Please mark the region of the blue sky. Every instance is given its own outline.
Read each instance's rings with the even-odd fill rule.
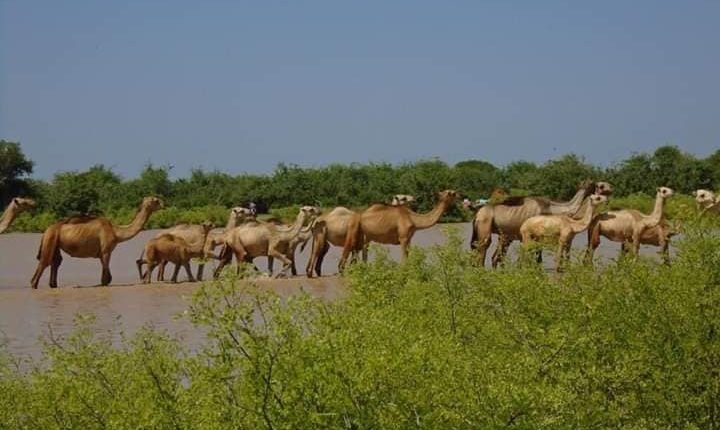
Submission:
[[[451,163],[472,157],[500,164],[521,159],[541,162],[571,151],[604,166],[669,142],[702,157],[720,147],[720,1],[433,1],[186,2],[182,1],[0,1],[0,138],[20,141],[27,155],[36,161],[36,176],[47,178],[59,170],[79,170],[100,162],[131,178],[147,163],[174,165],[173,175],[184,176],[193,168],[218,169],[231,173],[271,171],[280,162],[316,166],[334,162],[405,161],[436,157]]]

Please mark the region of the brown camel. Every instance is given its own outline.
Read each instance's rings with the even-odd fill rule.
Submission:
[[[227,233],[225,237],[225,247],[220,256],[220,263],[215,271],[215,277],[218,277],[225,265],[229,264],[234,254],[238,263],[245,262],[250,263],[255,257],[262,256],[277,258],[283,262],[283,266],[277,276],[283,275],[290,269],[292,261],[281,251],[287,244],[297,236],[306,222],[318,216],[320,212],[319,208],[312,206],[302,206],[294,224],[289,227],[281,226],[264,222],[251,222],[238,226]]]
[[[716,214],[720,214],[720,198],[716,197],[714,193],[711,191],[703,189],[699,189],[693,192],[698,207],[703,213],[707,212]]]
[[[164,236],[172,236],[183,240],[181,242],[175,242],[186,248],[183,252],[189,255],[188,259],[204,257],[204,247],[210,230],[214,227],[211,222],[206,221],[199,225],[191,224],[179,224],[156,235],[153,239],[157,239]],[[157,280],[164,281],[164,270],[167,262],[173,262],[168,259],[154,259],[159,265]],[[142,268],[142,264],[149,264],[149,260],[143,259],[143,255],[146,253],[150,240],[141,254],[140,258],[136,262],[141,281],[143,279]],[[201,281],[202,279],[204,263],[200,262],[196,278]],[[156,255],[162,255],[162,251],[155,250]],[[162,247],[169,250],[172,245]]]
[[[574,215],[580,208],[585,198],[594,193],[608,195],[612,193],[612,186],[605,182],[584,181],[580,185],[577,192],[572,199],[566,202],[555,202],[543,197],[508,197],[500,204],[488,204],[480,208],[475,215],[471,240],[471,247],[477,250],[479,263],[484,265],[487,250],[492,243],[492,233],[498,234],[499,238],[498,246],[492,258],[492,264],[495,268],[504,257],[512,241],[520,239],[520,228],[523,222],[533,216],[540,215]]]
[[[337,207],[330,212],[319,217],[312,225],[312,233],[313,241],[310,256],[306,268],[306,275],[313,278],[313,275],[322,276],[322,264],[325,256],[329,250],[330,245],[344,248],[348,231],[348,227],[356,225],[360,222],[360,215],[356,212],[344,207]],[[401,194],[396,194],[391,201],[391,206],[406,206],[416,201],[415,197],[411,195]],[[338,272],[342,272],[344,264],[342,260],[338,266]],[[359,248],[353,251],[353,255],[362,249]]]
[[[439,193],[439,199],[435,206],[430,212],[423,214],[418,214],[404,206],[391,206],[379,204],[372,205],[360,215],[360,222],[351,225],[347,235],[340,264],[343,268],[351,252],[363,248],[363,258],[366,259],[366,247],[371,241],[386,244],[397,244],[401,246],[402,262],[407,258],[408,249],[415,231],[429,228],[435,225],[448,208],[453,204],[457,197],[457,192],[453,190],[446,190]]]
[[[51,266],[50,287],[57,288],[57,272],[62,261],[61,250],[73,257],[82,258],[100,258],[102,266],[101,285],[108,285],[112,279],[109,265],[111,255],[117,244],[129,240],[139,233],[153,212],[163,207],[162,201],[155,197],[145,197],[133,220],[129,225],[121,226],[115,226],[107,218],[85,216],[73,217],[59,222],[50,226],[43,234],[37,257],[39,262],[31,282],[31,288],[36,289],[43,272],[47,266]]]
[[[552,239],[557,241],[556,266],[556,270],[560,271],[564,262],[569,259],[569,252],[575,235],[587,229],[594,217],[597,209],[599,205],[607,201],[607,197],[603,195],[594,194],[585,200],[583,206],[578,213],[579,218],[577,219],[567,215],[540,215],[534,216],[526,220],[522,225],[520,229],[523,245],[526,249],[532,241]]]
[[[185,268],[189,282],[196,282],[190,269],[190,260],[196,256],[202,254],[202,245],[199,249],[195,244],[191,244],[181,236],[170,234],[163,234],[148,241],[144,249],[146,261],[139,259],[136,262],[141,279],[146,283],[150,283],[152,272],[156,266],[162,263],[171,262],[175,264],[175,269],[170,282],[176,283],[178,274],[181,266]],[[205,238],[213,226],[211,222],[205,222],[200,226]],[[142,272],[142,265],[145,261],[148,265],[148,270],[143,276]]]
[[[659,187],[657,190],[655,203],[653,211],[650,215],[645,215],[635,209],[626,209],[615,211],[610,211],[597,217],[588,230],[588,246],[586,256],[586,261],[592,261],[594,251],[599,245],[601,235],[612,241],[623,243],[621,253],[628,250],[625,243],[629,242],[630,246],[629,250],[636,256],[644,237],[646,243],[659,245],[667,262],[667,250],[669,237],[674,234],[665,221],[663,212],[666,199],[673,195],[673,190],[666,187]]]
[[[159,237],[165,234],[170,234],[184,239],[190,247],[192,255],[191,258],[202,258],[203,260],[198,264],[197,279],[202,282],[205,264],[204,259],[211,257],[215,257],[211,251],[219,244],[223,241],[225,232],[234,227],[249,219],[254,219],[254,215],[250,209],[241,207],[235,207],[231,209],[225,229],[221,229],[217,231],[204,232],[204,225],[184,224],[179,224],[169,229],[161,231],[154,237]],[[157,281],[164,281],[164,274],[166,262],[162,261],[158,267]],[[142,251],[139,260],[144,262],[143,257],[144,251]]]
[[[0,218],[0,233],[6,231],[20,213],[27,211],[35,207],[35,201],[28,198],[15,197],[11,201],[9,205],[8,205]]]

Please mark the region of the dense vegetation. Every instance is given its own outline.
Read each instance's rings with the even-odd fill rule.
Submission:
[[[479,268],[454,234],[448,244],[427,250],[414,249],[407,263],[399,265],[381,253],[374,262],[349,269],[345,298],[331,303],[299,293],[284,301],[269,291],[229,278],[199,287],[186,314],[207,336],[207,346],[192,354],[173,338],[146,328],[115,348],[107,338],[95,334],[87,317],[72,336],[47,342],[46,361],[27,372],[17,371],[8,355],[0,363],[0,428],[166,429],[437,428],[615,428],[632,429],[657,428],[718,429],[720,423],[720,233],[716,226],[690,224],[671,267],[648,260],[614,262],[597,271],[576,264],[560,277],[532,265],[512,265],[496,271]]]
[[[426,210],[433,204],[433,194],[442,189],[453,188],[470,198],[486,197],[498,186],[519,195],[526,194],[544,195],[557,199],[566,199],[572,195],[578,182],[587,178],[609,181],[615,186],[616,197],[636,196],[629,201],[650,201],[657,186],[664,185],[686,194],[698,188],[720,189],[720,149],[706,159],[699,159],[672,146],[659,147],[653,154],[636,154],[616,165],[605,168],[595,166],[572,154],[548,161],[540,165],[520,160],[499,168],[485,161],[473,160],[464,161],[451,166],[439,160],[426,160],[398,165],[382,163],[339,165],[335,164],[317,168],[310,168],[281,164],[270,175],[230,174],[219,172],[193,171],[189,177],[172,179],[168,167],[147,165],[138,178],[124,179],[105,166],[98,165],[81,172],[58,172],[50,182],[30,179],[33,163],[22,154],[19,144],[0,140],[0,203],[6,204],[13,195],[29,195],[37,199],[39,206],[32,216],[27,214],[17,219],[15,230],[40,231],[56,219],[79,213],[102,213],[120,222],[128,220],[144,195],[163,196],[169,208],[151,217],[148,227],[166,227],[181,221],[198,222],[207,218],[219,224],[225,223],[227,208],[253,201],[275,210],[306,204],[333,207],[339,205],[362,207],[374,202],[386,201],[395,193],[414,194],[419,200],[419,210]],[[468,218],[469,214],[456,210],[449,214],[450,219]],[[291,209],[279,213],[293,215]]]

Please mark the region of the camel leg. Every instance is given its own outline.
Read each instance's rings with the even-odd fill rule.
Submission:
[[[38,288],[38,284],[41,277],[45,269],[51,263],[48,263],[42,260],[40,260],[31,281],[31,288],[36,289]]]
[[[322,246],[316,257],[314,262],[313,267],[317,276],[320,277],[322,276],[322,264],[326,255],[330,248],[330,244],[325,241],[320,245]]]
[[[151,282],[151,276],[153,271],[157,265],[157,263],[152,261],[148,261],[147,264],[148,268],[146,273],[144,274],[143,279],[143,283],[148,284]]]
[[[274,257],[270,255],[269,254],[267,258],[268,260],[268,267],[269,275],[271,276],[273,275],[274,267]]]
[[[177,280],[181,265],[180,263],[175,263],[172,277],[171,278],[171,283],[177,283]]]
[[[62,261],[62,257],[59,249],[56,250],[52,258],[51,267],[50,279],[49,286],[52,288],[57,288],[58,284],[57,280],[58,270],[60,265]]]
[[[309,278],[313,277],[313,270],[316,266],[317,262],[320,257],[321,250],[326,242],[324,234],[320,232],[316,232],[313,238],[310,254],[308,260],[306,267],[306,276]],[[320,276],[319,272],[317,276]]]
[[[204,265],[206,264],[201,262],[201,263],[198,264],[197,277],[196,275],[197,281],[202,281],[203,279]]]
[[[633,231],[632,242],[632,246],[631,250],[635,257],[637,257],[639,253],[640,243],[640,236],[642,232],[643,231]]]
[[[290,268],[292,276],[297,276],[297,271],[295,261],[294,254],[290,257],[289,257],[291,262],[291,266]]]
[[[279,272],[273,277],[279,277],[282,275],[286,275],[287,271],[291,268],[291,260],[286,256],[272,247],[268,251],[268,257],[271,256],[280,260],[283,262],[283,266]]]
[[[187,262],[184,262],[183,267],[184,267],[188,278],[188,282],[194,282],[196,281],[192,274],[190,265],[189,261],[185,261]]]
[[[661,238],[660,241],[660,249],[659,253],[662,259],[664,264],[668,265],[670,264],[669,247],[669,241]]]
[[[110,266],[109,268],[111,253],[107,253],[101,256],[102,273],[101,280],[101,285],[105,286],[110,284],[112,280],[112,276],[110,270]]]
[[[222,271],[222,270],[228,263],[232,261],[233,253],[229,246],[225,245],[222,249],[218,258],[220,262],[216,268],[213,275],[214,279],[217,279]]]
[[[164,260],[159,263],[158,268],[157,281],[159,282],[163,282],[164,280],[164,275],[167,262],[168,261]]]
[[[495,268],[503,261],[506,253],[508,249],[511,242],[505,235],[500,235],[499,238],[497,247],[492,257],[492,267]]]

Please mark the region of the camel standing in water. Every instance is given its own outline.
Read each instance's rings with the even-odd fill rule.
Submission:
[[[49,284],[51,288],[57,288],[57,272],[62,261],[61,250],[73,257],[80,258],[97,258],[101,260],[102,268],[101,285],[108,285],[112,279],[109,265],[112,252],[119,243],[130,240],[140,232],[152,213],[163,207],[162,201],[155,197],[145,197],[133,220],[129,225],[121,226],[115,226],[106,217],[95,217],[85,216],[73,217],[54,224],[47,228],[42,237],[37,257],[38,265],[31,282],[31,288],[36,289],[39,281],[46,267],[51,265],[51,272]]]
[[[660,186],[657,190],[654,208],[650,216],[633,209],[626,209],[615,211],[610,211],[597,217],[588,229],[588,245],[586,253],[586,261],[592,261],[594,251],[599,245],[601,235],[612,241],[622,243],[621,253],[627,251],[626,242],[630,245],[630,250],[634,255],[638,254],[640,245],[645,237],[645,243],[655,244],[656,239],[661,248],[667,262],[667,245],[671,232],[664,219],[664,208],[666,200],[674,194],[672,189]]]
[[[0,233],[2,233],[8,229],[18,215],[23,212],[31,209],[36,206],[34,200],[27,198],[14,197],[11,201],[0,218]]]
[[[606,196],[612,194],[612,187],[609,183],[585,181],[580,184],[576,193],[572,199],[566,202],[555,202],[543,197],[509,197],[499,204],[488,204],[480,208],[475,215],[471,240],[471,247],[477,250],[479,263],[484,266],[487,251],[492,241],[492,233],[498,234],[499,242],[496,250],[492,258],[493,267],[497,266],[504,257],[512,241],[520,239],[520,227],[529,218],[539,215],[574,215],[580,208],[585,198],[594,193]]]
[[[180,267],[184,267],[188,277],[188,282],[196,282],[190,269],[190,261],[194,256],[198,255],[198,248],[197,244],[192,244],[180,236],[166,233],[158,236],[150,240],[146,245],[144,251],[147,260],[138,259],[136,262],[140,276],[144,283],[150,283],[152,273],[155,267],[161,264],[163,265],[168,262],[175,263],[175,268],[170,282],[176,283]],[[205,222],[200,225],[204,237],[199,242],[201,254],[205,238],[213,226],[211,222]],[[142,273],[142,263],[147,262],[148,268],[145,274]]]
[[[607,202],[607,197],[599,194],[593,194],[585,200],[578,214],[580,219],[576,219],[567,215],[540,215],[534,216],[526,220],[522,225],[520,229],[523,245],[526,248],[533,241],[551,238],[557,241],[556,264],[556,270],[561,271],[563,263],[569,259],[569,254],[573,239],[579,233],[587,229],[594,217],[598,206],[603,203]]]
[[[363,211],[359,218],[359,223],[352,223],[349,227],[340,263],[343,267],[351,252],[363,248],[363,259],[366,259],[366,246],[371,242],[400,245],[403,262],[407,258],[409,245],[415,232],[434,226],[449,207],[453,204],[457,197],[457,192],[453,190],[446,190],[439,193],[439,200],[430,212],[423,214],[418,214],[404,206],[392,206],[381,204],[376,204]]]

